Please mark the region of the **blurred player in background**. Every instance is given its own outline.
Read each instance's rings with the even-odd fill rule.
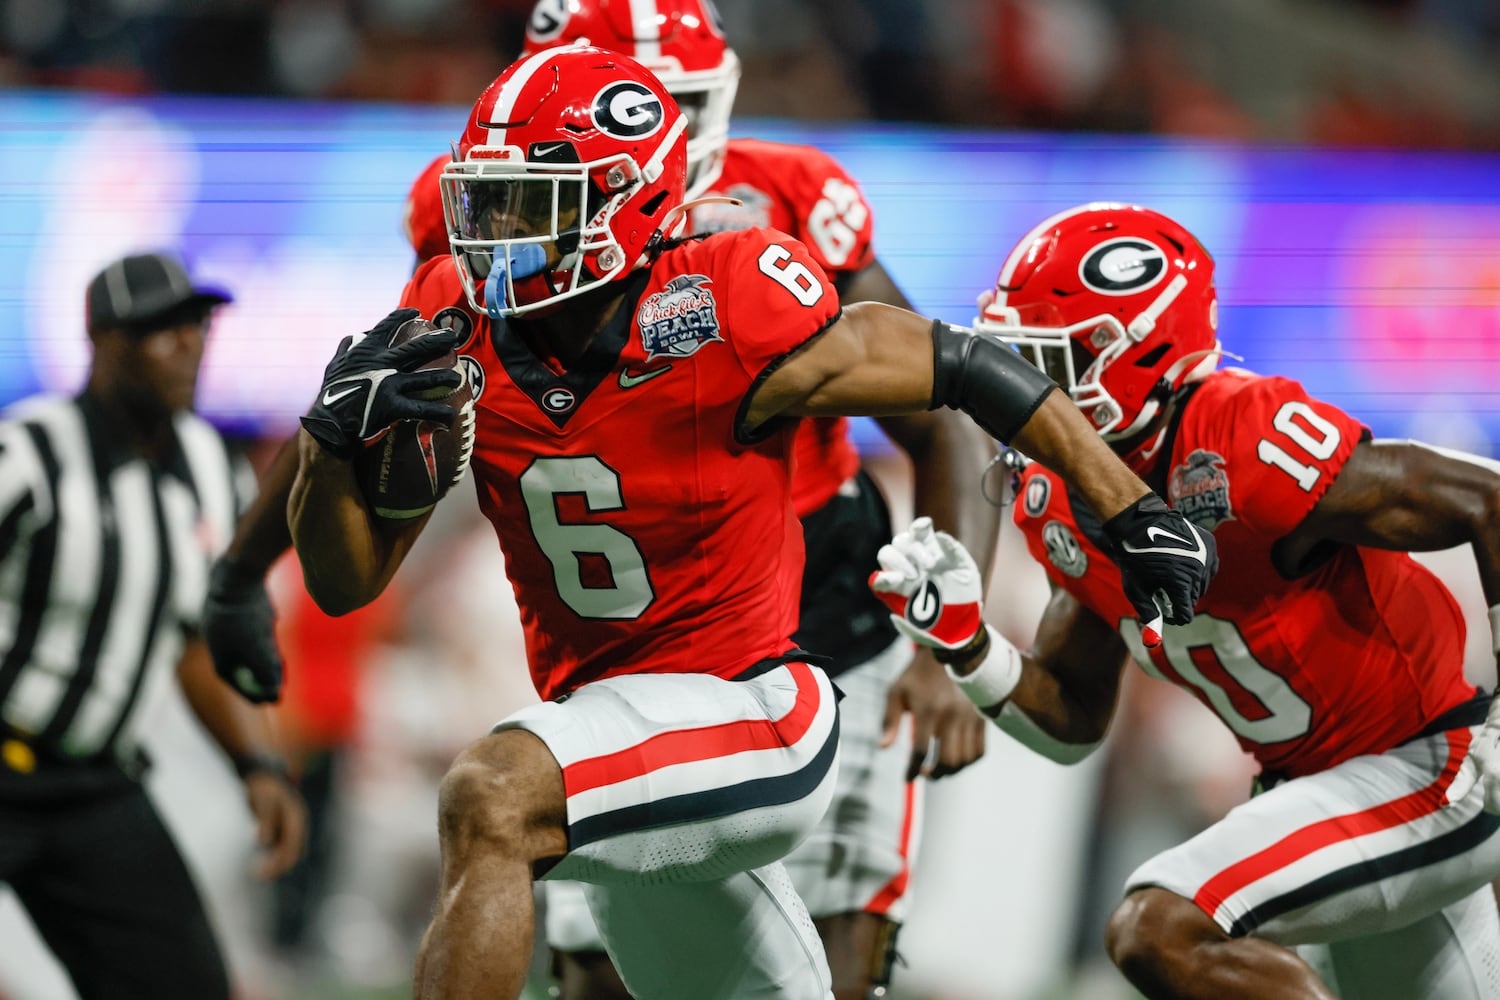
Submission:
[[[804,420],[795,436],[794,500],[808,550],[796,640],[802,648],[832,657],[827,669],[846,696],[840,705],[841,770],[835,797],[821,827],[784,860],[794,884],[809,907],[830,958],[837,998],[861,998],[888,979],[920,830],[919,772],[936,778],[959,771],[982,755],[986,726],[952,685],[930,652],[899,635],[864,582],[892,529],[884,498],[860,463],[845,417]],[[523,57],[551,47],[586,43],[630,55],[659,77],[688,117],[688,199],[706,198],[690,210],[687,232],[700,233],[771,227],[798,239],[832,282],[842,302],[873,301],[912,308],[873,253],[873,213],[852,178],[828,155],[812,147],[728,138],[729,120],[740,67],[707,0],[541,0],[530,17]],[[880,425],[915,463],[914,509],[957,536],[988,565],[1000,517],[978,488],[994,447],[981,429],[954,411],[880,416]],[[578,884],[547,882],[546,926],[565,1000],[626,996],[607,959]],[[404,218],[404,230],[421,260],[450,253],[437,180],[451,155],[437,158],[414,183]],[[913,738],[900,724],[907,712],[913,716]]]
[[[625,56],[588,47],[546,50],[516,62],[479,98],[442,186],[453,254],[419,267],[401,303],[456,324],[425,339],[433,359],[460,343],[479,399],[474,465],[481,507],[495,525],[523,617],[532,676],[545,702],[512,715],[462,754],[442,783],[439,829],[444,861],[438,908],[417,964],[419,996],[518,995],[532,944],[531,880],[537,876],[582,879],[609,953],[630,991],[638,997],[832,996],[824,951],[778,860],[811,831],[831,801],[839,747],[833,686],[792,642],[802,575],[802,531],[792,506],[792,434],[797,417],[962,408],[998,439],[1015,440],[1078,487],[1107,518],[1146,629],[1186,620],[1216,564],[1211,544],[1118,461],[1050,380],[1001,346],[885,304],[840,307],[836,292],[800,243],[771,229],[685,238],[687,121],[657,78]],[[304,427],[288,518],[310,594],[333,613],[363,605],[380,592],[427,522],[377,520],[355,484],[350,457],[396,418],[453,414],[421,394],[457,373],[412,370],[427,357],[384,338],[412,312],[399,309],[366,338],[342,343]],[[1183,538],[1183,548],[1152,544],[1152,532]]]
[[[1108,953],[1134,985],[1152,998],[1478,998],[1500,996],[1500,925],[1488,884],[1500,871],[1500,818],[1485,812],[1468,754],[1491,701],[1463,678],[1463,618],[1447,589],[1407,553],[1472,544],[1492,620],[1500,616],[1500,475],[1480,462],[1406,441],[1375,441],[1358,421],[1285,379],[1218,367],[1213,259],[1186,229],[1158,213],[1132,206],[1096,204],[1053,215],[1019,242],[981,302],[980,330],[1013,345],[1064,384],[1110,445],[1179,511],[1218,539],[1223,566],[1189,625],[1168,628],[1160,647],[1146,648],[1090,505],[1040,465],[1027,465],[1018,478],[1015,520],[1056,588],[1031,651],[1023,655],[992,631],[989,658],[956,666],[967,694],[1003,731],[1052,760],[1070,764],[1088,754],[1106,734],[1126,660],[1189,691],[1217,714],[1262,766],[1255,796],[1197,837],[1146,862],[1132,875],[1107,931]],[[1322,982],[1290,947],[1329,941],[1336,984]]]

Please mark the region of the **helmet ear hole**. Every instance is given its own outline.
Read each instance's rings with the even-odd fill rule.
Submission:
[[[1154,367],[1161,359],[1169,349],[1170,345],[1166,343],[1161,343],[1151,350],[1134,361],[1136,367],[1149,368]]]
[[[648,217],[655,214],[667,197],[668,191],[660,191],[645,202],[639,207],[642,214]]]

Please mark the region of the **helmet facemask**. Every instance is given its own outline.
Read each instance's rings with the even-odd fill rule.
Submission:
[[[580,294],[621,274],[630,265],[609,224],[641,179],[641,169],[629,155],[622,155],[584,164],[538,164],[515,160],[473,160],[451,164],[440,180],[453,251],[460,262],[459,273],[472,304],[495,317],[522,314]]]
[[[1154,405],[1145,406],[1129,428],[1120,428],[1125,421],[1125,411],[1105,387],[1101,376],[1136,342],[1116,317],[1102,314],[1070,325],[1058,325],[1057,309],[1048,301],[1015,308],[995,305],[993,289],[980,297],[981,314],[974,321],[975,330],[992,336],[1015,349],[1062,387],[1105,440],[1127,437],[1137,432],[1157,411]]]

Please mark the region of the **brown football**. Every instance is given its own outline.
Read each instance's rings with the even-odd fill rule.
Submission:
[[[473,450],[476,388],[472,362],[452,351],[423,365],[423,369],[452,368],[464,379],[456,389],[441,388],[428,398],[442,399],[457,410],[457,418],[450,429],[435,421],[399,420],[365,447],[354,459],[356,478],[373,511],[382,518],[402,520],[424,515],[465,476]],[[439,328],[419,317],[404,324],[392,335],[390,347],[433,333]]]

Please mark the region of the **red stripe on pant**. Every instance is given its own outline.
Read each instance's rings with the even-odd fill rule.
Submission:
[[[1258,880],[1330,845],[1396,827],[1437,811],[1444,806],[1446,790],[1454,779],[1468,751],[1472,736],[1468,728],[1448,731],[1449,755],[1443,770],[1434,782],[1402,797],[1358,812],[1326,819],[1297,830],[1270,846],[1230,866],[1208,880],[1193,897],[1194,903],[1211,916],[1216,915],[1226,899]]]
[[[916,781],[907,781],[905,792],[905,810],[899,848],[902,865],[900,871],[874,895],[863,911],[883,916],[903,896],[909,883],[911,867],[910,846],[915,814]]]
[[[780,719],[751,719],[659,733],[634,746],[609,754],[577,761],[563,769],[566,792],[570,796],[595,788],[624,781],[668,766],[749,751],[794,745],[805,736],[822,705],[816,678],[805,663],[791,662],[786,665],[797,685],[797,696],[792,709]]]

